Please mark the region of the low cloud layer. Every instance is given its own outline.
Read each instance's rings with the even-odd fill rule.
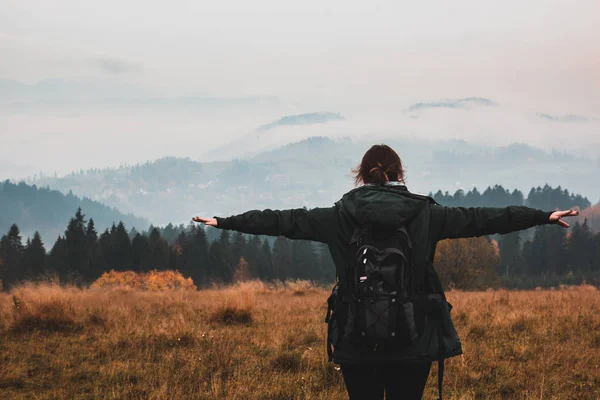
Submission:
[[[479,106],[494,106],[499,105],[491,100],[486,98],[478,97],[469,97],[467,98],[446,100],[440,101],[415,103],[408,107],[407,111],[411,112],[434,108],[465,109],[470,107]]]
[[[130,73],[135,72],[140,72],[142,69],[142,65],[115,58],[109,57],[98,57],[90,59],[90,63],[103,71],[104,73],[112,75],[118,75]]]
[[[557,122],[575,123],[588,122],[591,120],[584,116],[576,114],[557,115],[553,115],[542,113],[537,113],[537,116],[548,121]]]

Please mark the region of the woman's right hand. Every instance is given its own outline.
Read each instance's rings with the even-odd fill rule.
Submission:
[[[215,218],[204,218],[196,216],[191,219],[195,222],[205,223],[203,224],[210,226],[217,227],[217,219]]]
[[[550,221],[556,223],[561,226],[565,228],[569,228],[569,224],[562,220],[563,217],[575,216],[579,215],[579,211],[575,210],[568,210],[564,211],[557,211],[553,212],[550,216]]]

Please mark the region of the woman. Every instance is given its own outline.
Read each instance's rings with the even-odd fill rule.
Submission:
[[[439,205],[431,198],[410,193],[405,186],[405,173],[400,158],[394,150],[385,145],[374,145],[365,154],[360,165],[353,170],[357,187],[344,195],[334,206],[325,208],[251,211],[226,218],[217,217],[209,218],[194,217],[194,221],[222,229],[234,230],[251,234],[282,235],[291,239],[312,240],[328,244],[339,277],[354,262],[350,249],[350,240],[356,228],[368,224],[381,227],[407,226],[412,245],[411,257],[425,272],[424,282],[440,286],[432,264],[437,242],[444,239],[482,236],[496,233],[503,234],[539,225],[555,223],[566,228],[570,226],[561,218],[578,215],[578,211],[543,211],[521,206],[511,206],[504,208],[481,208],[447,207]],[[340,329],[335,339],[328,339],[334,347],[333,361],[340,365],[350,399],[383,399],[384,391],[387,399],[421,399],[432,361],[408,361],[402,354],[383,350],[364,351],[352,340],[347,329]],[[448,345],[442,358],[462,354],[461,344],[456,335],[456,341]]]

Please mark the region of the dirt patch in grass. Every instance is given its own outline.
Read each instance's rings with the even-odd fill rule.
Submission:
[[[210,317],[210,321],[221,324],[226,325],[248,325],[252,323],[254,319],[251,311],[247,309],[239,308],[229,306],[220,308],[214,311]]]

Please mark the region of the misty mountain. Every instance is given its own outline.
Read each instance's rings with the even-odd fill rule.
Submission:
[[[556,122],[577,123],[585,122],[589,122],[589,118],[581,115],[575,114],[569,114],[560,116],[558,115],[553,115],[541,113],[537,113],[537,116],[548,121]]]
[[[117,208],[147,218],[157,225],[188,223],[194,215],[227,215],[253,209],[329,206],[354,186],[350,170],[357,165],[372,142],[314,137],[246,157],[228,161],[206,162],[170,157],[133,166],[83,171],[58,178],[37,178],[33,182],[65,192],[71,191]],[[579,193],[595,202],[600,198],[600,188],[592,184],[600,175],[600,165],[597,161],[556,152],[550,153],[528,145],[516,143],[503,147],[488,147],[457,140],[431,142],[417,139],[396,138],[384,141],[399,152],[407,172],[407,187],[413,192],[425,194],[439,190],[453,193],[458,189],[484,188],[498,184],[510,190],[517,189],[527,193],[531,188],[548,184],[554,187],[561,185],[574,193]]]
[[[472,106],[497,106],[498,104],[491,100],[486,98],[478,97],[471,97],[459,99],[449,100],[430,102],[422,102],[413,104],[406,109],[410,112],[434,108],[464,109],[468,108]]]
[[[309,125],[327,123],[327,122],[344,120],[345,118],[338,113],[324,112],[314,112],[314,113],[286,116],[274,122],[261,126],[256,130],[260,132],[284,126],[305,125]]]
[[[23,165],[14,163],[4,160],[0,160],[0,181],[4,178],[20,179],[32,176],[39,172],[34,167],[27,165]]]
[[[28,185],[23,182],[16,184],[6,181],[0,183],[0,236],[6,233],[12,224],[16,223],[20,229],[23,237],[32,237],[35,231],[39,231],[45,243],[53,244],[59,234],[63,234],[69,220],[75,213],[79,206],[88,219],[93,217],[96,228],[99,232],[122,220],[129,230],[133,227],[139,230],[148,229],[149,223],[146,219],[136,217],[130,214],[124,214],[113,208],[108,207],[98,202],[85,198],[81,198],[70,193],[64,194],[56,190]]]
[[[343,131],[345,125],[338,125],[343,123],[348,120],[338,113],[324,112],[315,112],[285,116],[273,122],[259,126],[256,130],[216,148],[201,156],[204,161],[220,161],[233,159],[254,157],[262,153],[276,149],[287,144],[300,141],[306,139],[309,134],[304,128],[308,126],[320,125],[320,128],[332,122],[337,122],[331,126],[337,127]]]

